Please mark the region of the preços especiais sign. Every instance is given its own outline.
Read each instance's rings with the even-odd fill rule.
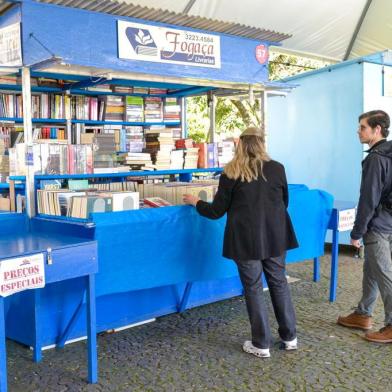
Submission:
[[[41,288],[45,286],[44,255],[40,253],[38,254],[31,255],[10,259],[4,260],[0,262],[0,295],[4,297],[20,291],[23,291],[28,289]]]
[[[126,59],[138,60],[167,63],[183,64],[195,66],[217,68],[221,68],[220,43],[220,37],[216,35],[207,34],[189,31],[128,22],[119,20],[118,23],[118,44],[119,58]]]

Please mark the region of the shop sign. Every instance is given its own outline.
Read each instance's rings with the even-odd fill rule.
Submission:
[[[255,56],[257,61],[261,64],[265,64],[268,60],[269,55],[268,48],[266,45],[261,44],[255,47]]]
[[[345,231],[352,230],[354,224],[356,213],[356,209],[354,208],[352,209],[351,209],[339,211],[338,230],[339,231]]]
[[[5,27],[0,28],[0,65],[7,66],[18,66],[22,65],[21,37],[20,34],[20,23],[16,23]]]
[[[215,68],[221,68],[220,43],[220,37],[216,35],[207,34],[196,32],[142,24],[118,20],[118,44],[119,58],[126,59],[178,64]]]
[[[27,256],[4,260],[0,262],[0,295],[5,297],[15,293],[29,289],[41,288],[45,286],[44,256],[43,253],[36,254]]]

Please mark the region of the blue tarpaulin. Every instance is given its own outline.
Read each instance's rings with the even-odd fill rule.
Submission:
[[[216,220],[210,220],[200,216],[192,206],[176,206],[163,208],[118,212],[114,215],[109,213],[93,214],[92,218],[96,225],[95,239],[98,240],[100,264],[96,287],[98,296],[116,292],[123,292],[188,282],[228,278],[237,275],[237,269],[231,260],[223,258],[222,253],[223,236],[226,217]],[[290,200],[289,212],[301,247],[288,252],[287,261],[293,262],[323,255],[325,234],[332,210],[333,200],[332,196],[325,192],[317,190],[310,190],[304,185],[289,186]]]

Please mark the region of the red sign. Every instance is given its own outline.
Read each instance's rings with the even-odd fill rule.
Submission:
[[[265,64],[268,60],[269,55],[268,51],[268,47],[262,44],[259,45],[255,47],[255,56],[257,60],[260,64]]]

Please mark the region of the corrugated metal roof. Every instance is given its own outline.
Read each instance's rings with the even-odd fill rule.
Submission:
[[[291,37],[291,35],[268,30],[230,22],[226,22],[202,17],[173,12],[161,9],[151,8],[113,0],[37,0],[38,2],[47,3],[105,13],[121,16],[131,17],[181,26],[234,35],[264,41],[268,41],[274,43],[278,43],[286,39]],[[5,0],[0,0],[0,14],[11,4]]]

